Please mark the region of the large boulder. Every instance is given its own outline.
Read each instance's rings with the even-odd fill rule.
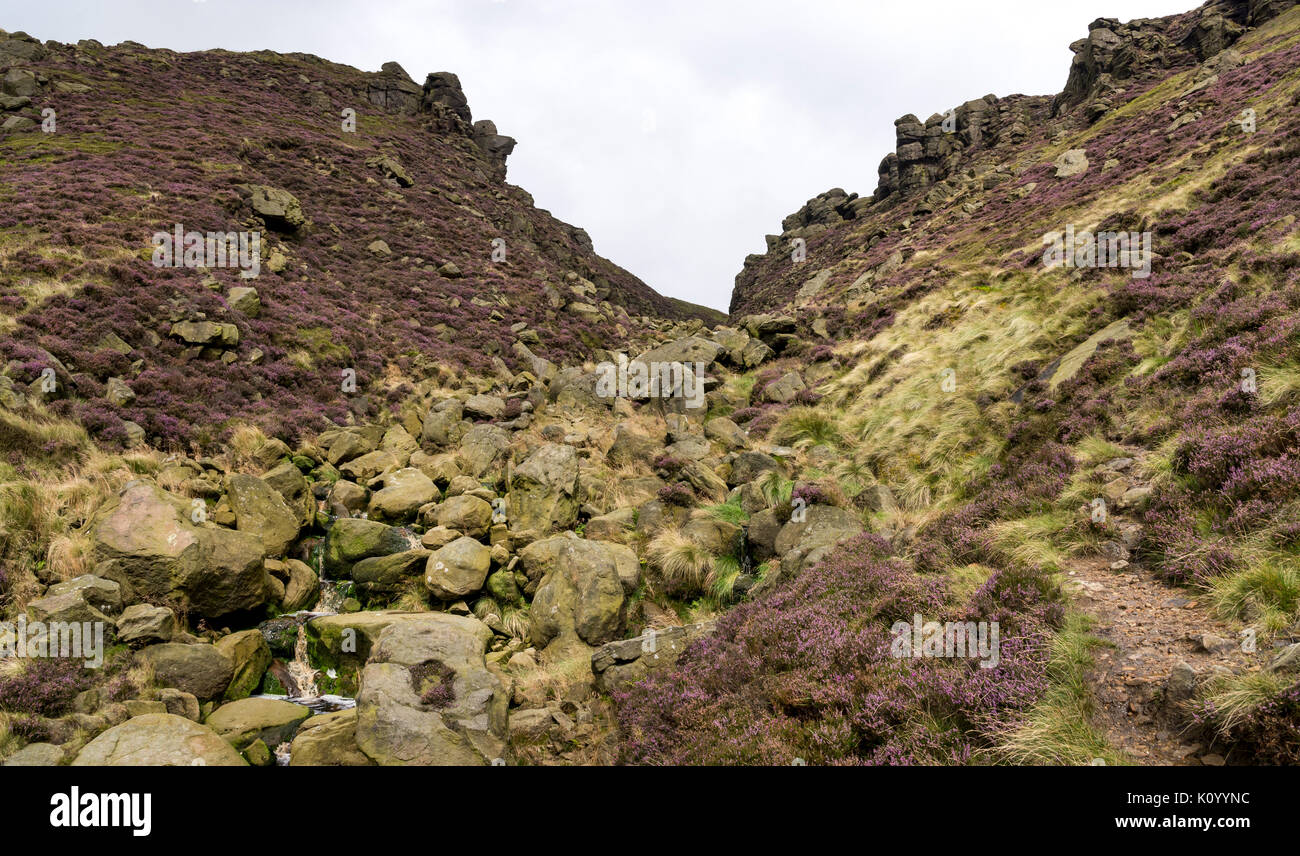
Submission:
[[[315,604],[320,594],[320,582],[317,574],[307,563],[294,559],[288,559],[284,563],[288,576],[285,586],[285,594],[281,604],[283,611],[290,613],[309,608]]]
[[[259,738],[269,747],[273,748],[282,743],[291,741],[302,723],[311,715],[312,711],[305,706],[282,700],[266,698],[246,698],[224,704],[211,713],[205,721],[206,725],[237,749],[243,750]]]
[[[724,350],[724,346],[715,341],[696,336],[691,336],[661,345],[646,351],[638,356],[635,361],[642,363],[653,370],[654,364],[661,363],[671,363],[686,364],[694,368],[694,363],[700,363],[707,367],[713,363]]]
[[[764,509],[750,516],[746,530],[746,535],[753,560],[757,562],[764,562],[776,556],[775,544],[782,527],[789,521],[785,518],[779,517],[775,509]]]
[[[480,394],[471,396],[464,402],[464,413],[472,419],[489,420],[499,419],[504,415],[506,404],[503,399],[497,396]]]
[[[164,607],[141,603],[126,607],[116,622],[117,637],[120,642],[128,644],[139,643],[170,642],[176,631],[176,619],[171,610]]]
[[[567,533],[530,544],[520,552],[520,558],[529,579],[538,581],[531,609],[531,639],[536,646],[544,647],[556,642],[564,645],[577,641],[590,645],[598,645],[618,637],[625,619],[625,591],[620,566],[618,545],[588,541]]]
[[[263,543],[265,556],[283,556],[299,534],[300,514],[291,510],[280,494],[262,479],[246,474],[233,474],[227,478],[227,497],[236,519],[236,530],[254,535]]]
[[[168,334],[190,345],[209,346],[219,348],[232,348],[238,345],[240,336],[238,328],[232,323],[221,323],[203,320],[204,321],[184,321],[173,324]]]
[[[711,621],[695,624],[650,631],[638,637],[606,643],[592,653],[591,663],[597,686],[604,692],[624,691],[653,673],[669,671],[676,663],[680,655],[692,642],[713,631],[716,622]]]
[[[261,477],[263,481],[279,494],[284,503],[297,515],[297,521],[300,527],[313,523],[316,507],[316,502],[307,480],[297,466],[290,462],[286,461],[275,466]]]
[[[368,594],[388,594],[400,590],[407,581],[417,578],[424,570],[432,551],[422,548],[417,548],[387,556],[367,558],[356,563],[352,569],[352,579],[360,589]]]
[[[420,452],[419,442],[402,425],[393,425],[384,434],[380,444],[380,450],[385,451],[394,456],[400,466],[404,467],[409,463],[412,455]]]
[[[49,767],[60,766],[64,763],[66,756],[65,749],[61,746],[48,743],[31,743],[5,758],[1,766],[10,767]]]
[[[162,643],[144,648],[135,655],[136,662],[145,666],[152,671],[155,681],[162,686],[175,688],[193,694],[197,699],[210,700],[221,697],[229,686],[234,674],[234,664],[228,656],[211,644]]]
[[[361,483],[367,483],[381,475],[398,468],[400,459],[391,452],[386,450],[376,450],[355,458],[343,464],[339,468],[340,473],[345,477]]]
[[[327,459],[330,464],[338,466],[370,453],[376,451],[376,443],[373,438],[356,431],[342,431],[328,445]]]
[[[236,700],[246,698],[255,692],[271,663],[272,657],[267,641],[259,630],[251,629],[230,634],[219,639],[215,644],[216,649],[231,661],[234,672],[223,696],[229,700]]]
[[[337,682],[334,690],[346,695],[355,693],[359,674],[382,630],[395,622],[417,618],[427,614],[390,611],[363,611],[355,613],[322,616],[309,620],[304,626],[309,661],[316,667],[334,675]]]
[[[663,452],[664,446],[661,440],[657,440],[638,431],[628,423],[621,423],[615,426],[613,443],[606,453],[606,460],[612,466],[622,466],[642,462],[648,463]]]
[[[712,334],[712,340],[722,348],[722,352],[719,356],[731,365],[737,368],[744,368],[743,357],[745,346],[751,341],[751,337],[746,333],[726,326],[718,326]]]
[[[737,454],[733,460],[730,474],[727,481],[730,486],[737,486],[753,481],[767,471],[783,471],[783,467],[779,461],[771,456],[757,451],[746,451]]]
[[[173,714],[157,713],[134,717],[105,731],[85,746],[72,762],[72,766],[247,766],[246,762],[230,744],[210,728]]]
[[[436,522],[438,526],[445,527],[475,538],[480,538],[487,534],[492,522],[493,512],[492,506],[486,501],[476,496],[463,494],[448,499],[439,505],[436,511]]]
[[[508,690],[486,666],[484,656],[493,633],[476,619],[443,613],[428,613],[421,619],[394,623],[381,632],[369,662],[362,673],[360,691],[357,698],[356,743],[366,755],[380,765],[447,766],[488,765],[505,754]]]
[[[749,435],[728,417],[717,417],[706,423],[704,428],[705,436],[720,443],[727,449],[743,449],[749,446]]]
[[[555,529],[566,529],[576,524],[579,507],[577,496],[579,467],[577,452],[571,445],[543,444],[514,470],[507,499],[508,523],[512,536],[519,541],[530,541],[546,535]]]
[[[401,521],[411,517],[422,506],[436,499],[439,493],[435,484],[425,473],[415,468],[404,468],[382,476],[382,487],[372,495],[369,504],[369,513],[375,519]]]
[[[194,524],[189,517],[191,509],[183,500],[166,493],[150,482],[132,481],[101,510],[92,525],[96,576],[112,580],[121,586],[123,601],[176,601],[203,617],[216,618],[235,612],[256,609],[267,601],[262,541],[247,533],[224,529],[211,524]]]
[[[30,601],[27,606],[27,615],[32,622],[58,622],[70,624],[91,624],[100,623],[111,625],[112,621],[102,612],[89,603],[80,591],[71,591]]]
[[[857,515],[848,510],[830,506],[813,505],[805,509],[801,520],[784,523],[776,538],[772,549],[779,557],[795,549],[806,551],[819,547],[833,544],[862,533],[864,529]]]
[[[352,708],[311,717],[302,723],[292,742],[290,752],[290,766],[371,766],[374,762],[360,750],[356,743],[357,710]]]
[[[456,600],[481,590],[486,580],[491,562],[491,550],[474,539],[467,536],[459,538],[436,551],[428,557],[425,574],[425,585],[432,594],[443,600]]]
[[[802,377],[797,371],[791,371],[765,386],[761,393],[763,400],[774,403],[786,404],[794,400],[806,387]]]
[[[462,473],[476,479],[482,479],[486,476],[495,476],[503,463],[506,452],[510,444],[510,433],[499,426],[491,424],[480,424],[470,429],[461,439],[457,458],[457,462]]]
[[[323,550],[323,568],[330,577],[349,575],[353,565],[364,558],[387,555],[406,551],[413,546],[408,538],[401,530],[380,522],[357,518],[342,518],[334,521],[326,535]]]
[[[250,195],[250,204],[253,210],[271,227],[282,231],[295,232],[307,223],[307,219],[297,198],[286,190],[262,185],[249,185],[245,187]]]
[[[464,423],[463,403],[457,399],[446,399],[436,403],[431,407],[422,424],[421,439],[423,443],[439,448],[456,445],[468,427]]]
[[[123,603],[120,585],[116,582],[91,575],[87,574],[50,586],[45,593],[46,598],[75,592],[80,594],[89,604],[107,613],[115,614],[121,611]]]

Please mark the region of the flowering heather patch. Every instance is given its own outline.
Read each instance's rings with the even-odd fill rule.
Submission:
[[[666,453],[657,456],[652,463],[652,467],[663,474],[676,474],[687,462],[683,459],[678,458]]]
[[[923,764],[968,762],[986,741],[985,727],[1025,709],[1045,687],[1046,627],[1027,617],[1017,635],[1003,636],[1000,664],[994,669],[981,669],[971,660],[901,659],[891,656],[890,626],[919,614],[939,619],[969,615],[969,609],[950,610],[942,578],[915,574],[906,562],[888,557],[888,544],[875,535],[864,535],[841,544],[830,556],[764,600],[739,605],[721,619],[718,631],[689,647],[672,673],[654,676],[617,697],[625,762],[657,764],[789,764],[800,758],[810,764]]]
[[[832,484],[825,484],[817,482],[804,482],[794,486],[790,500],[801,500],[807,505],[829,505],[842,507],[847,504],[843,494]]]
[[[768,432],[779,422],[781,413],[788,409],[785,405],[774,405],[769,407],[765,407],[760,415],[750,420],[746,429],[752,437],[765,438]]]
[[[748,422],[764,414],[765,408],[758,406],[751,406],[737,410],[732,413],[730,418],[738,424]]]
[[[1246,714],[1240,722],[1221,734],[1225,740],[1246,751],[1255,763],[1266,765],[1289,766],[1300,764],[1300,681],[1263,702]],[[1217,726],[1218,712],[1211,702],[1201,702],[1194,712],[1193,722],[1199,726]]]
[[[658,499],[665,504],[689,508],[696,504],[697,498],[693,489],[687,484],[683,482],[677,482],[670,485],[665,485],[658,490]]]
[[[454,687],[455,671],[451,667],[436,659],[423,662],[408,668],[412,687],[420,696],[421,703],[439,709],[446,707],[455,700]]]
[[[67,658],[38,658],[25,661],[22,672],[0,678],[0,710],[13,713],[24,713],[54,718],[65,713],[75,696],[92,685],[95,677],[94,672],[85,668],[83,661]]]

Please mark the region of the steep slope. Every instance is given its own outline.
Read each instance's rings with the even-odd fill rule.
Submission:
[[[449,370],[487,375],[530,366],[512,345],[520,338],[539,356],[577,358],[604,344],[624,345],[656,318],[721,317],[710,310],[663,298],[630,274],[595,254],[586,232],[553,219],[521,189],[505,183],[506,159],[516,143],[485,121],[475,122],[455,74],[431,73],[421,87],[393,62],[371,74],[301,54],[154,51],[136,43],[63,45],[0,33],[4,120],[0,134],[0,356],[7,360],[6,381],[36,395],[42,371],[55,370],[60,412],[77,415],[103,440],[121,440],[137,424],[154,443],[209,442],[235,417],[253,420],[274,432],[294,436],[351,413],[371,413],[394,388]],[[255,279],[210,257],[186,259],[176,246],[177,266],[155,267],[153,235],[177,232],[257,233],[261,251]],[[354,372],[356,393],[342,394],[344,371]]]
[[[1064,92],[1054,97],[986,96],[924,121],[904,116],[871,199],[832,189],[807,202],[737,277],[731,314],[781,313],[800,335],[823,343],[810,360],[783,360],[758,376],[753,392],[808,386],[805,409],[771,402],[732,418],[749,428],[824,449],[806,478],[853,498],[878,540],[843,545],[787,585],[723,617],[716,636],[686,653],[677,672],[636,688],[622,706],[626,757],[643,762],[884,763],[1159,761],[1294,763],[1300,716],[1295,664],[1300,654],[1300,568],[1293,523],[1299,504],[1296,331],[1300,326],[1300,144],[1300,12],[1293,3],[1224,0],[1171,18],[1128,22],[1098,19],[1079,43]],[[890,655],[888,628],[916,613],[937,621],[1001,621],[1002,662],[986,673],[968,661],[901,663]],[[1123,232],[1137,254],[1114,254],[1086,237]],[[1099,654],[1089,624],[1118,651]],[[1066,267],[1056,242],[1077,236]]]

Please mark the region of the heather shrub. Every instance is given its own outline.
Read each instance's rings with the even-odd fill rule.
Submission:
[[[421,703],[437,709],[445,708],[454,701],[454,686],[455,670],[438,659],[431,659],[412,666],[408,667],[412,687],[420,697]]]
[[[658,490],[658,499],[665,504],[683,507],[693,507],[696,502],[696,496],[694,490],[687,484],[683,482],[676,483],[662,487]]]
[[[0,710],[12,713],[29,714],[47,717],[56,717],[68,712],[69,706],[77,694],[93,685],[96,672],[85,668],[82,660],[71,658],[34,658],[24,662],[22,669],[17,673],[0,678]]]
[[[798,484],[793,488],[791,500],[802,500],[805,506],[814,505],[825,505],[839,507],[846,507],[849,503],[843,493],[834,482],[807,482]]]
[[[1220,680],[1211,686],[1207,697],[1194,706],[1192,719],[1195,724],[1214,728],[1221,739],[1257,763],[1266,765],[1291,766],[1300,764],[1300,683],[1289,676],[1259,672]]]
[[[890,654],[891,625],[919,614],[934,620],[962,617],[991,602],[1003,610],[1032,597],[1033,586],[1007,581],[981,589],[981,599],[955,611],[949,609],[944,579],[916,574],[907,563],[889,556],[887,542],[867,534],[841,544],[825,559],[761,601],[742,603],[721,618],[718,632],[693,644],[673,672],[654,676],[617,697],[625,762],[656,764],[791,764],[797,757],[810,764],[969,763],[988,742],[992,722],[1012,717],[1030,705],[1044,684],[1046,628],[1023,616],[1020,635],[1002,638],[998,667],[982,670],[973,660],[899,659]]]
[[[705,548],[677,530],[667,529],[655,537],[647,546],[646,554],[652,566],[659,572],[669,591],[675,594],[689,596],[703,592],[712,583],[716,557]]]
[[[672,476],[679,472],[685,465],[686,461],[665,453],[656,457],[652,462],[652,466],[660,475],[665,477]]]
[[[826,344],[822,344],[814,347],[810,350],[807,356],[808,361],[813,363],[822,362],[831,362],[834,358],[834,350],[832,346]]]

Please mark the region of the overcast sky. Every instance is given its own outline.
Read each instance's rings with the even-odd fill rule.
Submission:
[[[780,232],[780,220],[831,186],[869,196],[880,160],[893,149],[893,120],[909,112],[923,118],[984,94],[1054,94],[1064,85],[1071,57],[1068,47],[1096,17],[1133,18],[1174,14],[1196,6],[1198,0],[984,0],[801,0],[797,3],[756,0],[111,0],[0,2],[0,27],[66,43],[92,37],[108,45],[127,39],[180,51],[213,48],[307,52],[369,71],[396,59],[418,83],[432,70],[458,73],[476,119],[490,119],[520,142],[509,162],[509,180],[531,192],[539,206],[590,232],[598,252],[633,272],[662,293],[725,310],[745,255],[764,251],[764,234]]]

